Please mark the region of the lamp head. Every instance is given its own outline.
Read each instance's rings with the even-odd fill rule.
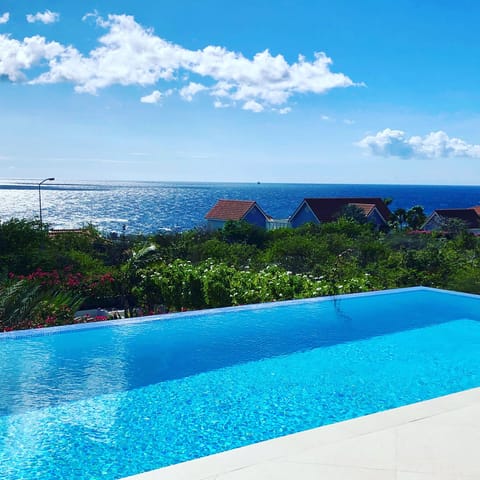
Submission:
[[[53,177],[48,177],[50,178],[46,178],[43,180],[38,184],[39,186],[43,184],[48,181],[53,181],[56,179]]]

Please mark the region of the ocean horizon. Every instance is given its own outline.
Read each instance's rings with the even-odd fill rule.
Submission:
[[[124,226],[128,233],[152,233],[162,231],[181,231],[205,225],[204,216],[218,199],[256,200],[267,213],[275,218],[288,218],[304,198],[315,197],[376,197],[392,199],[391,210],[421,205],[427,214],[438,208],[464,208],[480,204],[480,186],[464,185],[341,184],[264,183],[174,182],[140,181],[60,181],[44,183],[41,188],[43,221],[53,228],[74,228],[92,224],[104,233],[121,232]],[[0,220],[5,221],[11,218],[39,219],[38,181],[31,179],[0,179]]]

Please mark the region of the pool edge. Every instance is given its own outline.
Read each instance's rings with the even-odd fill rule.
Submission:
[[[177,480],[230,479],[231,475],[235,480],[261,478],[266,472],[274,478],[284,470],[285,466],[295,464],[297,469],[301,468],[301,459],[310,456],[317,450],[321,452],[341,448],[345,442],[358,443],[360,448],[367,438],[369,442],[378,440],[381,446],[382,437],[394,435],[398,436],[397,431],[414,426],[410,429],[414,433],[403,448],[413,447],[417,443],[416,451],[427,450],[427,457],[424,464],[417,468],[419,474],[432,474],[431,479],[435,478],[436,464],[446,462],[455,466],[458,449],[469,452],[470,439],[462,437],[462,432],[468,428],[464,425],[455,425],[455,416],[471,407],[475,408],[476,415],[468,427],[480,433],[480,387],[471,389],[400,407],[269,440],[123,478],[122,480]],[[441,428],[455,432],[451,436],[457,448],[452,450],[451,458],[428,458],[431,448],[430,441],[437,441],[433,431],[427,445],[423,438],[414,432],[421,431],[421,426],[435,430]],[[321,469],[345,469],[353,480],[358,470],[358,478],[366,478],[365,470],[382,470],[375,461],[373,466],[364,465],[352,466],[350,460],[346,458],[343,465],[322,462],[320,453],[320,461],[311,458],[304,462],[311,467],[316,466],[313,476],[300,476],[300,478],[316,478]],[[475,473],[480,473],[480,458],[472,451]],[[385,473],[402,471],[401,466],[391,464],[389,468],[385,468]],[[463,457],[459,462],[457,469],[471,468]],[[456,469],[451,478],[460,478]],[[445,465],[439,465],[439,473],[445,469]],[[378,456],[381,464],[380,457],[385,454],[379,451]],[[396,458],[397,462],[406,460]]]
[[[337,301],[346,298],[365,297],[374,295],[378,296],[390,294],[398,294],[417,291],[430,291],[449,294],[459,296],[480,299],[480,295],[430,287],[420,286],[380,290],[325,296],[267,302],[252,304],[189,311],[122,319],[76,324],[21,330],[17,330],[5,332],[0,332],[0,341],[8,339],[14,339],[50,335],[76,331],[110,327],[114,326],[129,325],[157,321],[167,321],[181,318],[208,315],[234,311],[246,311],[254,309],[262,309],[276,307],[280,308],[294,304],[327,302],[333,300]]]

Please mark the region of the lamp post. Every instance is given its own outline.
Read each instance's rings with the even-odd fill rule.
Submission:
[[[42,212],[41,193],[41,185],[48,181],[53,181],[56,179],[52,177],[42,180],[38,185],[39,205],[40,223],[40,227],[41,229],[43,225],[42,220]]]

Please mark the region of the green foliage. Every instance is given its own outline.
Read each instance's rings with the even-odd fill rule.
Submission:
[[[160,259],[156,245],[152,243],[142,243],[128,253],[128,256],[125,262],[121,265],[118,277],[119,294],[121,298],[122,306],[127,312],[135,305],[134,292],[136,285],[140,280],[140,271],[148,265],[157,261]]]
[[[265,268],[257,272],[246,270],[236,272],[232,279],[230,296],[232,305],[238,305],[298,298],[305,298],[325,294],[327,290],[326,285],[322,282],[306,275],[296,275],[277,266],[273,265]]]
[[[448,279],[445,286],[449,289],[476,294],[480,294],[480,266],[478,261],[473,264],[464,265],[463,268],[456,269]]]
[[[337,221],[325,223],[319,226],[319,235],[334,234],[341,235],[347,238],[352,239],[356,239],[361,237],[365,235],[369,235],[373,234],[372,229],[373,231],[371,223],[362,224],[355,222],[350,219],[340,217]]]
[[[222,229],[219,231],[220,237],[224,242],[231,243],[238,243],[251,245],[255,245],[258,247],[262,247],[267,239],[267,232],[262,228],[252,225],[247,222],[242,220],[243,221],[227,221]]]
[[[266,265],[273,264],[278,265],[287,270],[297,273],[305,273],[310,272],[319,264],[323,264],[330,255],[328,249],[328,245],[324,242],[320,242],[315,236],[308,234],[299,237],[290,234],[272,242],[270,246],[265,252],[263,258]]]
[[[462,234],[465,234],[468,230],[468,226],[466,222],[461,219],[457,218],[442,218],[440,229],[450,235],[450,237],[456,237]]]
[[[204,298],[204,304],[209,307],[222,307],[231,305],[231,283],[236,272],[234,268],[221,263],[219,265],[212,262],[208,262],[199,266],[197,275],[201,284],[201,288]]]
[[[264,231],[243,222],[228,222],[222,231],[213,232],[197,229],[181,233],[160,233],[150,237],[120,235],[104,238],[91,227],[86,233],[50,236],[36,221],[12,220],[0,224],[0,305],[3,329],[73,322],[71,307],[80,295],[84,308],[111,307],[123,309],[131,316],[139,307],[144,312],[205,308],[382,289],[422,285],[480,293],[480,239],[472,235],[458,222],[449,225],[448,231],[421,234],[413,231],[423,220],[423,209],[418,206],[406,211],[396,211],[392,221],[392,230],[388,233],[379,232],[369,223],[355,221],[355,215],[345,215],[330,223],[305,225],[300,228]]]
[[[190,262],[177,260],[171,263],[153,265],[142,271],[140,284],[136,288],[139,302],[143,308],[149,311],[155,311],[159,305],[164,305],[170,310],[179,310],[195,308],[209,308],[310,297],[321,295],[365,291],[372,288],[369,274],[361,274],[350,278],[319,277],[315,278],[311,275],[295,274],[278,266],[271,265],[257,271],[249,268],[236,268],[223,263],[208,261],[195,265]]]
[[[436,233],[428,234],[410,234],[402,232],[396,231],[391,231],[385,238],[386,247],[396,251],[415,250],[419,250],[424,248],[436,237]]]
[[[417,230],[421,228],[425,222],[427,218],[425,214],[422,206],[417,205],[417,206],[412,207],[406,212],[405,217],[406,222],[409,228],[413,230]]]
[[[37,221],[33,221],[14,219],[0,223],[0,275],[4,276],[9,272],[13,271],[19,274],[26,274],[33,270],[44,263],[46,257],[44,248],[48,239],[48,234],[46,229],[41,227]]]
[[[352,205],[345,205],[339,213],[338,218],[343,217],[344,219],[352,221],[361,224],[367,224],[368,220],[363,210],[356,205],[350,204]]]
[[[396,230],[403,230],[407,228],[414,230],[417,230],[421,228],[425,222],[427,217],[422,206],[417,205],[412,207],[408,210],[401,208],[396,209],[392,214],[392,216],[389,222],[390,227]]]
[[[107,271],[107,268],[100,259],[83,251],[73,249],[71,250],[67,250],[62,254],[57,255],[56,261],[52,267],[62,269],[67,267],[71,267],[75,271],[94,273],[102,273]]]
[[[407,219],[406,214],[407,214],[406,210],[402,208],[398,208],[393,212],[389,223],[390,223],[391,228],[392,228],[396,230],[403,230],[407,225]]]
[[[73,323],[73,315],[84,299],[80,295],[62,290],[50,285],[45,285],[40,282],[23,279],[4,284],[0,288],[0,331],[6,331],[16,329],[35,328]]]
[[[192,260],[199,261],[210,259],[221,262],[226,262],[236,266],[241,266],[248,265],[255,259],[259,252],[259,249],[254,245],[235,243],[227,243],[217,238],[207,239],[204,243],[199,244],[196,250],[196,254],[191,257]]]
[[[10,219],[10,220],[0,223],[0,251],[12,254],[33,248],[37,248],[41,246],[41,244],[47,240],[47,232],[45,228],[41,228],[39,222],[20,219]]]

